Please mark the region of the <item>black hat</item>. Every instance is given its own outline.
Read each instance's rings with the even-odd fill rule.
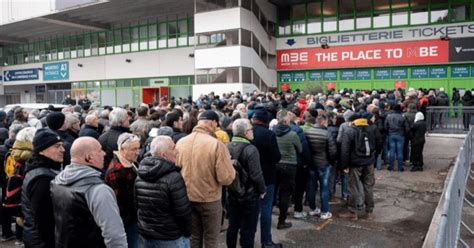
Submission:
[[[253,116],[253,118],[261,121],[265,123],[269,122],[268,121],[268,113],[265,109],[261,108],[257,108],[259,109],[255,109]]]
[[[202,112],[199,116],[198,120],[216,120],[214,121],[219,122],[219,117],[214,111],[210,110],[205,110],[207,111]]]
[[[59,135],[52,131],[47,128],[40,128],[36,133],[33,140],[33,151],[34,153],[38,153],[50,147],[59,142],[63,142]]]
[[[65,116],[63,113],[59,112],[53,112],[49,114],[48,115],[46,118],[46,122],[48,126],[51,130],[59,130],[63,125],[65,120]]]

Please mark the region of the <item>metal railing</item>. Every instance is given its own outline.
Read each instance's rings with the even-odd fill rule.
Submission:
[[[457,247],[459,241],[465,247],[470,247],[460,236],[462,226],[468,230],[472,235],[474,233],[462,219],[463,205],[464,202],[468,203],[472,208],[474,205],[465,198],[465,192],[473,196],[474,196],[466,187],[468,178],[474,180],[473,176],[474,172],[471,168],[473,154],[472,149],[473,135],[474,129],[471,128],[466,137],[463,144],[460,149],[454,166],[452,172],[447,180],[448,183],[442,196],[444,203],[439,222],[438,229],[436,235],[435,248],[452,248]]]
[[[426,114],[425,118],[427,126],[427,132],[432,133],[466,133],[469,129],[470,125],[474,125],[474,106],[470,106],[466,107],[462,106],[453,107],[449,106],[443,107],[433,106],[427,108]]]

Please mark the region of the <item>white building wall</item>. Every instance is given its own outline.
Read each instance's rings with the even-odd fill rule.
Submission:
[[[210,94],[208,93],[213,92],[217,95],[221,95],[224,93],[235,92],[239,91],[244,94],[246,93],[250,93],[256,90],[258,91],[258,89],[255,85],[251,84],[241,83],[217,83],[213,84],[199,84],[193,85],[193,100],[194,100],[198,99],[201,94]]]
[[[69,79],[65,82],[76,81],[113,79],[129,78],[152,77],[171,76],[190,75],[194,75],[194,59],[188,55],[194,52],[194,47],[187,47],[185,48],[168,49],[153,51],[113,55],[82,58],[69,60]],[[43,72],[39,70],[39,80],[29,80],[23,81],[3,82],[6,87],[15,85],[26,85],[64,82],[64,80],[56,81],[43,81]],[[43,64],[53,63],[61,61],[48,62],[10,66],[3,67],[2,70],[10,70],[34,68],[42,68]],[[132,63],[127,63],[125,59],[130,59]],[[78,67],[79,63],[83,67]]]

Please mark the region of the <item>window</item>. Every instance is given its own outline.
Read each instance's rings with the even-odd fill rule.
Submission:
[[[340,0],[339,11],[339,16],[340,14],[339,21],[339,30],[342,31],[354,30],[355,29],[354,10],[354,4],[353,0]]]
[[[148,50],[148,26],[146,25],[139,27],[139,50],[141,51]]]
[[[168,24],[168,47],[176,47],[177,45],[177,22],[175,21],[169,21]]]
[[[284,7],[280,7],[278,10],[279,21],[278,34],[281,35],[290,35],[291,33],[291,25],[290,12],[290,8]]]
[[[425,7],[417,7],[412,9],[410,16],[410,24],[413,25],[427,24],[428,22],[428,17],[429,15],[428,8],[427,6]]]
[[[157,24],[153,24],[148,26],[149,42],[149,49],[157,49]]]
[[[471,19],[471,3],[468,1],[464,2],[466,3],[460,3],[452,4],[452,11],[451,18],[451,22],[454,22],[467,21]]]
[[[323,30],[324,32],[328,32],[337,31],[337,16],[336,18],[337,12],[337,1],[329,0],[323,0]]]
[[[84,37],[84,56],[88,57],[91,56],[91,35],[89,34],[85,34]]]
[[[99,55],[98,40],[98,33],[92,33],[91,36],[91,54],[92,56],[96,56]]]
[[[165,23],[160,23],[159,26],[159,32],[158,47],[161,48],[166,48],[167,46],[167,24]]]
[[[184,46],[188,45],[187,36],[188,38],[188,24],[187,19],[183,19],[178,21],[178,46]]]
[[[321,26],[321,3],[317,2],[319,3],[308,3],[307,8],[308,15],[307,26],[307,30],[308,34],[319,33],[322,31]]]
[[[131,51],[134,52],[135,52],[139,50],[139,27],[132,27],[131,30]]]
[[[122,51],[122,30],[120,29],[116,29],[114,32],[114,53],[121,53]]]
[[[104,32],[102,32],[98,34],[98,45],[99,55],[105,55],[106,53],[107,42],[106,41],[106,33]]]
[[[250,31],[243,29],[241,29],[241,45],[249,47],[251,47],[252,41],[252,33]]]
[[[130,43],[131,39],[130,34],[130,28],[124,28],[122,31],[122,52],[130,52]]]

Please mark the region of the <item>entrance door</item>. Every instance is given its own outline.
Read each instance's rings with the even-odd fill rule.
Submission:
[[[154,88],[143,88],[142,91],[142,102],[148,104],[152,104],[157,101],[160,101],[163,96],[167,96],[168,97],[169,92],[169,88],[167,87],[158,87]]]

